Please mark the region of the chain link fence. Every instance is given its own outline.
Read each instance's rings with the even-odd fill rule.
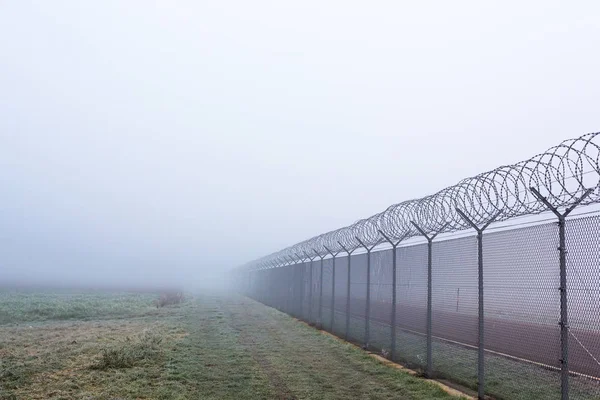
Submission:
[[[600,399],[600,215],[600,131],[567,140],[531,158],[470,177],[428,196],[391,205],[386,210],[348,226],[316,236],[246,264],[239,271],[240,286],[249,296],[394,360],[419,370],[426,376],[448,379],[476,390],[480,400],[488,394],[500,399]],[[590,208],[576,216],[572,212],[585,207]]]
[[[245,277],[244,288],[250,297],[430,376],[455,382],[474,390],[479,388],[480,371],[483,371],[485,394],[498,399],[560,399],[562,391],[561,302],[559,254],[559,229],[555,221],[516,228],[490,229],[482,235],[483,277],[483,335],[484,369],[479,366],[479,335],[478,238],[473,235],[451,238],[441,236],[431,242],[431,286],[428,290],[428,244],[422,242],[364,253],[312,259],[281,267],[251,271]],[[567,219],[565,226],[567,254],[568,374],[570,399],[600,399],[600,215]],[[396,251],[396,268],[392,265]]]

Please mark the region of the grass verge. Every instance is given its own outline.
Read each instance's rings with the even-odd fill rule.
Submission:
[[[197,399],[437,399],[453,398],[435,385],[396,369],[388,367],[353,346],[322,334],[314,329],[275,310],[240,296],[202,295],[179,305],[162,308],[158,314],[139,313],[127,318],[101,313],[102,319],[95,321],[93,315],[85,315],[86,321],[56,321],[36,322],[31,325],[0,325],[0,399]],[[118,315],[134,315],[126,312]]]
[[[505,357],[487,352],[485,357],[486,379],[486,393],[498,400],[559,400],[561,391],[559,371],[545,368],[535,364]],[[432,344],[433,371],[435,377],[453,382],[472,390],[477,391],[477,349],[435,339]],[[396,337],[397,352],[395,361],[421,372],[426,368],[426,341],[425,336],[398,329]],[[589,400],[600,400],[600,382],[580,376],[570,376],[570,394],[572,399]],[[391,330],[390,325],[371,320],[369,346],[371,350],[389,355],[391,344]],[[351,315],[350,324],[349,340],[363,345],[365,328],[364,318]],[[345,322],[346,314],[336,310],[333,326],[333,333],[341,337],[345,337]],[[323,308],[324,328],[329,331],[331,324],[331,309]]]

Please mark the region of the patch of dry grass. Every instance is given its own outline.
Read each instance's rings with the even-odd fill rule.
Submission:
[[[161,293],[159,298],[156,302],[157,308],[165,307],[165,306],[181,304],[185,299],[184,295],[182,291],[169,291]]]
[[[0,326],[0,399],[110,399],[125,395],[128,399],[131,393],[138,393],[150,397],[157,393],[152,384],[157,378],[165,375],[165,353],[168,348],[185,336],[185,332],[177,320],[182,310],[173,308],[166,312],[162,312],[158,315],[126,319],[111,319],[95,321],[63,321]],[[128,367],[126,372],[119,371],[119,367]],[[115,361],[115,354],[121,356],[120,361]]]
[[[159,293],[145,292],[110,292],[62,290],[58,291],[36,290],[27,290],[23,289],[17,290],[0,289],[0,325],[7,324],[38,323],[44,321],[71,320],[92,320],[116,318],[128,318],[149,315],[160,315],[160,310],[156,310],[155,303]]]

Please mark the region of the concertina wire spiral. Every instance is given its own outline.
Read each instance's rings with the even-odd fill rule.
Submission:
[[[392,240],[401,240],[422,234],[415,228],[415,223],[425,232],[445,233],[467,229],[471,227],[457,212],[457,208],[464,212],[474,222],[479,225],[485,224],[496,216],[495,221],[504,221],[515,217],[541,213],[549,209],[533,195],[531,188],[537,189],[555,208],[570,207],[589,189],[593,189],[581,204],[586,205],[600,202],[600,131],[565,141],[527,160],[504,166],[464,179],[455,185],[428,196],[391,205],[385,210],[368,218],[359,220],[353,224],[306,240],[246,264],[240,268],[252,270],[276,267],[315,257],[323,257],[329,254],[352,250],[363,245],[374,246],[383,241],[382,233]]]

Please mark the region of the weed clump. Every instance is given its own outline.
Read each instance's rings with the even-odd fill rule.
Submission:
[[[27,382],[31,371],[25,364],[18,364],[9,360],[4,360],[0,359],[0,389],[10,389],[14,389]],[[4,400],[4,393],[0,390],[0,400]]]
[[[140,336],[132,340],[128,338],[127,342],[117,347],[106,348],[102,350],[102,356],[98,362],[90,367],[93,369],[102,370],[124,368],[130,368],[148,362],[157,362],[163,357],[164,351],[161,345],[163,338],[156,334],[146,331],[144,331]]]
[[[161,294],[159,299],[155,302],[158,309],[169,305],[174,305],[182,303],[184,301],[184,297],[183,292],[179,291],[168,291],[170,292],[165,292]]]

